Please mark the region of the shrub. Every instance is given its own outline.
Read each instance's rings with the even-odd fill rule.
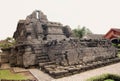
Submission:
[[[106,80],[103,81],[114,81],[116,80],[108,79]]]
[[[120,81],[120,76],[116,74],[104,74],[102,75],[93,77],[88,79],[87,81]]]

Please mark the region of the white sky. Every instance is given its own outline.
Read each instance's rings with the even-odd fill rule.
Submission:
[[[16,29],[17,25],[17,23],[19,20],[20,19],[25,19],[27,15],[31,14],[32,12],[33,11],[37,9],[43,11],[47,16],[50,21],[60,22],[64,25],[70,25],[71,28],[77,28],[78,25],[82,26],[86,26],[88,28],[94,33],[100,34],[104,34],[111,28],[120,28],[120,0],[0,0],[0,36],[0,40],[3,39],[4,39],[9,36],[11,37]]]

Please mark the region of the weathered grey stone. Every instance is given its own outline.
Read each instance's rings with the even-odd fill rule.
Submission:
[[[36,57],[36,55],[34,54],[24,54],[23,57],[23,63],[25,67],[27,67],[31,65],[31,66],[34,65],[35,65]]]
[[[68,64],[71,65],[78,64],[78,58],[79,60],[78,55],[78,54],[76,50],[74,49],[69,49],[69,51],[68,49],[66,54],[67,56]]]

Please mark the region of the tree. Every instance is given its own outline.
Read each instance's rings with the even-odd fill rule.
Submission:
[[[73,35],[77,37],[81,38],[85,35],[89,34],[93,34],[92,33],[89,29],[84,26],[81,28],[78,26],[78,28],[73,30]]]
[[[11,47],[15,45],[15,41],[14,38],[8,37],[4,40],[1,40],[0,43],[0,48],[4,48],[2,49],[7,48]]]

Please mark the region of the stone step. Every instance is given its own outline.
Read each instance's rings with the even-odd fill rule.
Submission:
[[[46,54],[39,54],[38,52],[37,57],[45,56],[49,56]]]
[[[51,65],[55,64],[55,62],[47,62],[43,63],[39,63],[39,66],[42,67],[42,66]]]
[[[41,47],[37,48],[33,48],[36,50],[41,50],[43,48]]]
[[[64,67],[65,66],[60,66],[53,64],[49,63],[48,65],[47,63],[44,65],[45,64],[40,64],[39,62],[39,67],[41,65],[42,66],[43,65],[43,70],[50,75],[55,78],[61,78],[62,77],[71,75],[82,72],[96,68],[105,66],[111,64],[115,63],[120,62],[120,58],[110,58],[112,59],[107,59],[103,61],[92,62],[92,63],[85,65],[70,66]]]
[[[47,56],[39,56],[41,57],[37,57],[37,59],[49,59],[49,57]]]
[[[38,59],[38,63],[42,63],[49,62],[49,59]]]
[[[46,65],[43,67],[44,69],[49,68],[53,68],[51,69],[56,68],[56,65],[54,64],[50,65]],[[55,70],[56,69],[54,69],[54,70]]]

